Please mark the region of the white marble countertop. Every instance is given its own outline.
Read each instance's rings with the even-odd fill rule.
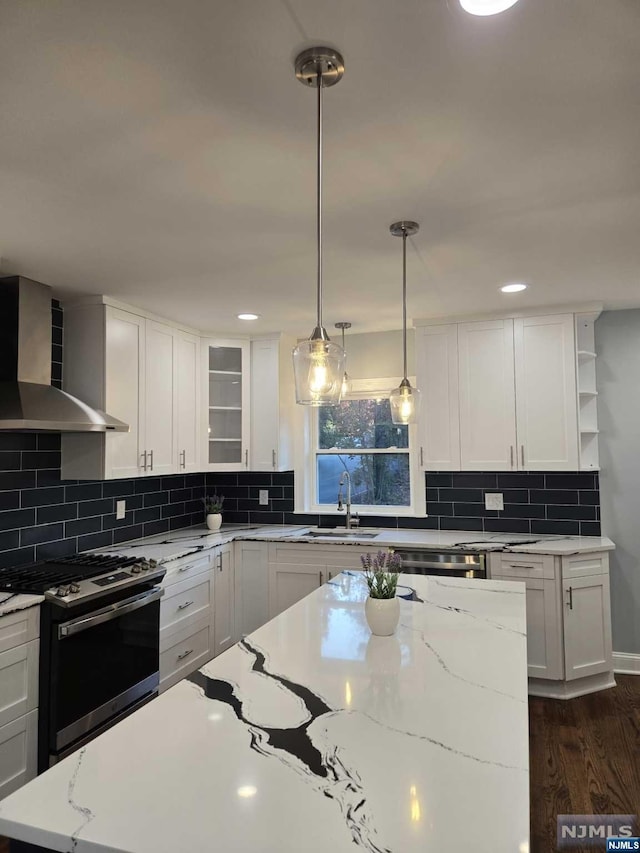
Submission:
[[[217,850],[238,853],[350,853],[356,849],[373,853],[456,853],[470,845],[476,853],[528,853],[529,803],[526,630],[524,585],[518,583],[403,576],[400,581],[415,590],[418,600],[402,600],[398,634],[388,638],[371,637],[364,616],[365,585],[359,573],[338,576],[149,704],[0,803],[0,833],[58,851],[144,853]]]
[[[455,549],[475,551],[505,551],[561,555],[613,550],[616,545],[606,537],[570,537],[498,533],[488,534],[464,531],[435,531],[412,529],[375,528],[378,532],[375,538],[352,536],[323,538],[303,535],[311,528],[300,525],[225,525],[219,532],[211,533],[202,525],[157,535],[101,549],[97,552],[120,554],[128,556],[137,555],[166,562],[215,547],[237,539],[302,543],[332,544],[361,546],[366,545],[385,547],[427,547],[437,549]]]
[[[44,596],[40,595],[12,593],[0,592],[0,617],[38,605],[44,601]]]

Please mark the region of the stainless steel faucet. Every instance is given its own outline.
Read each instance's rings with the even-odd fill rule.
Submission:
[[[344,471],[341,476],[339,483],[338,504],[337,508],[339,512],[346,508],[345,529],[350,529],[354,526],[359,526],[359,517],[352,518],[351,507],[351,478],[348,471]],[[345,480],[347,484],[346,503],[343,503],[342,491],[344,486]]]

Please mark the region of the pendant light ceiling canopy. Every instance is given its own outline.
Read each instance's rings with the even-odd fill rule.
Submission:
[[[418,223],[411,221],[400,221],[393,223],[390,227],[390,231],[393,236],[402,237],[403,245],[402,301],[403,311],[403,378],[398,388],[394,389],[390,395],[390,404],[393,424],[411,424],[416,422],[420,404],[420,391],[412,387],[407,375],[407,333],[406,300],[406,245],[407,237],[417,233],[419,229]]]
[[[293,361],[297,403],[312,406],[333,406],[339,404],[345,371],[345,356],[344,349],[331,341],[323,325],[322,206],[323,153],[322,146],[323,124],[323,89],[339,82],[344,72],[344,62],[341,54],[332,48],[318,47],[303,51],[295,60],[295,71],[297,79],[308,87],[317,89],[317,203],[316,207],[317,221],[317,323],[309,339],[298,344],[293,351]]]

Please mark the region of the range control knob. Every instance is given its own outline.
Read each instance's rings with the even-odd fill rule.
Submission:
[[[76,583],[71,583],[69,586],[69,592],[72,593],[76,593],[80,592],[80,586]]]
[[[146,562],[148,562],[148,567],[153,569],[157,567],[158,563],[155,559],[150,559]]]
[[[57,588],[56,592],[56,596],[60,597],[64,597],[68,595],[69,593],[69,588],[70,587],[61,585]]]
[[[139,574],[142,570],[143,567],[139,564],[137,563],[133,565],[132,565],[130,569],[131,573],[134,574]]]

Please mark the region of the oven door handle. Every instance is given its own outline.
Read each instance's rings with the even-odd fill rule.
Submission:
[[[164,593],[162,588],[157,587],[149,591],[137,595],[120,602],[110,605],[90,615],[63,623],[58,626],[58,639],[63,639],[91,628],[95,626],[118,618],[145,606],[161,598]]]

